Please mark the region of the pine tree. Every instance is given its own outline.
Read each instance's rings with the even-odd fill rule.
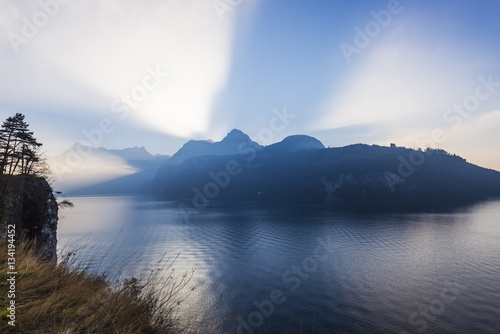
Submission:
[[[38,153],[38,149],[42,146],[34,137],[34,133],[29,130],[29,124],[24,121],[25,116],[19,113],[15,114],[17,115],[7,118],[4,122],[0,130],[0,175],[27,174],[32,174],[41,159]]]

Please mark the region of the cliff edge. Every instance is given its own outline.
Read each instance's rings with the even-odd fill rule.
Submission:
[[[8,187],[5,190],[5,184],[6,180],[2,180],[2,186],[1,188],[3,195],[0,200],[1,220],[0,236],[5,242],[6,238],[6,233],[9,225],[14,225],[16,232],[16,240],[18,243],[21,239],[36,240],[37,244],[46,259],[56,259],[57,241],[58,205],[51,187],[46,179],[40,177],[21,175],[11,177],[8,183]]]

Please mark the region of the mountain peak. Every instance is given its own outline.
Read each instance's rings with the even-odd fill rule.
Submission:
[[[189,140],[189,141],[185,143],[182,147],[183,148],[193,148],[204,149],[214,143],[213,142],[212,140]]]
[[[324,149],[325,147],[319,140],[313,137],[305,135],[293,135],[287,137],[280,142],[271,145],[267,147],[268,151],[272,151],[293,152],[304,150],[308,151],[311,150]]]
[[[121,151],[126,152],[144,153],[147,153],[149,156],[150,154],[146,149],[144,146],[139,147],[137,146],[133,146],[135,147],[127,148],[122,149]],[[113,150],[116,151],[120,151],[120,150]]]
[[[222,156],[237,155],[239,154],[241,145],[246,144],[245,148],[251,147],[256,150],[262,149],[262,146],[250,139],[251,138],[239,129],[233,129],[219,142],[214,142],[210,140],[191,140],[184,144],[182,148],[169,159],[166,164],[170,166],[182,163],[185,160],[192,157],[207,155],[218,155]]]
[[[234,134],[232,135],[237,134],[242,134],[247,135],[244,132],[238,129],[235,128],[233,129],[229,132],[229,135]]]
[[[305,135],[294,135],[286,137],[282,142],[282,143],[286,144],[295,145],[302,149],[323,149],[326,147],[319,140],[313,137]]]
[[[250,137],[239,129],[234,129],[228,133],[224,139],[219,142],[214,143],[211,147],[206,150],[205,154],[226,155],[234,155],[239,154],[239,152],[241,145],[245,145],[259,151],[262,147],[256,142],[252,141]]]
[[[250,137],[242,131],[238,129],[234,129],[230,131],[222,141],[223,142],[231,141],[236,140],[243,141],[241,140],[248,141],[250,140]]]

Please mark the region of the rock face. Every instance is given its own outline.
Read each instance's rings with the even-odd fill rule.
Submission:
[[[0,234],[4,237],[6,229],[8,225],[15,225],[16,229],[16,240],[18,241],[24,238],[31,240],[36,240],[41,251],[47,259],[53,259],[56,257],[57,241],[58,204],[54,196],[53,191],[47,181],[43,178],[28,176],[15,176],[11,178],[9,190],[2,201],[3,209],[2,229]]]

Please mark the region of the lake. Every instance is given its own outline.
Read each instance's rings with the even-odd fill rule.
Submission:
[[[160,260],[177,258],[172,266],[178,274],[195,270],[189,286],[198,286],[186,299],[190,314],[203,316],[220,326],[223,333],[500,333],[500,201],[490,201],[450,213],[430,214],[354,214],[333,212],[321,207],[254,203],[213,204],[205,210],[188,215],[175,202],[164,202],[148,197],[80,197],[68,199],[75,204],[74,209],[61,209],[58,233],[59,249],[65,252],[76,249],[76,256],[96,270],[119,268],[121,277],[128,278],[161,267]],[[89,247],[93,255],[88,257]]]

